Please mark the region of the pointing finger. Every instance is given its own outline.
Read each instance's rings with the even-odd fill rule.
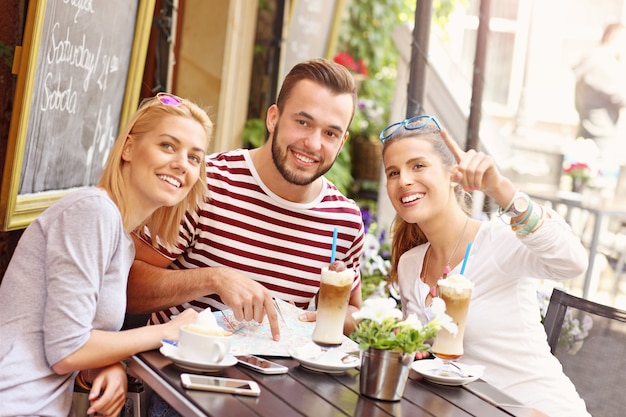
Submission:
[[[273,302],[271,295],[267,294],[269,295],[266,297],[264,305],[267,315],[273,340],[278,341],[280,340],[280,329],[278,321],[278,314]]]
[[[446,130],[442,129],[440,133],[445,144],[450,150],[454,156],[457,162],[460,162],[465,154],[465,153],[459,146],[456,141],[451,138]]]

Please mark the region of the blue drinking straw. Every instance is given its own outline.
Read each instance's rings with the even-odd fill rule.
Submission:
[[[332,246],[331,259],[330,263],[332,264],[335,260],[336,252],[336,247],[337,237],[338,231],[336,226],[333,230],[333,237]]]
[[[469,255],[471,250],[472,244],[472,242],[468,242],[462,265],[460,273],[462,276],[464,273],[465,269]]]

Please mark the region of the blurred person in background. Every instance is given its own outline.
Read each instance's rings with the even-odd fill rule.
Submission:
[[[605,27],[600,43],[577,63],[573,69],[576,78],[575,95],[575,104],[579,117],[578,138],[593,139],[600,150],[600,155],[603,160],[614,162],[615,156],[624,158],[623,154],[626,149],[626,130],[619,126],[626,120],[620,120],[620,115],[626,107],[626,27],[620,23],[611,23]]]

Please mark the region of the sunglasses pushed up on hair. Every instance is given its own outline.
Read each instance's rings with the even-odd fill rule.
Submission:
[[[429,125],[432,121],[436,125],[439,130],[441,130],[441,126],[437,119],[433,116],[424,114],[411,117],[401,121],[393,123],[388,126],[380,132],[379,138],[383,143],[399,129],[403,127],[407,130],[417,130],[422,129]]]
[[[173,94],[165,92],[158,92],[154,97],[146,98],[140,103],[139,108],[143,107],[146,104],[156,99],[162,104],[168,106],[176,107],[182,104],[183,99]]]

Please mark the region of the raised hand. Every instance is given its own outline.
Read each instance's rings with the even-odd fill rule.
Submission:
[[[440,132],[443,140],[454,156],[457,162],[454,174],[454,180],[460,183],[466,191],[472,191],[479,190],[493,198],[500,204],[506,204],[515,192],[515,187],[509,179],[501,175],[492,157],[476,150],[463,151],[456,142],[450,137],[445,129]]]

